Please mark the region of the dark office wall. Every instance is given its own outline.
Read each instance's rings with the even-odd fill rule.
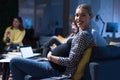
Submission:
[[[4,47],[3,40],[4,30],[5,32],[6,27],[10,26],[12,23],[12,19],[13,17],[18,15],[18,0],[0,0],[0,52],[2,52]]]

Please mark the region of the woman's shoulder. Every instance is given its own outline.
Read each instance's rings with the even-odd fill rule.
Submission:
[[[77,39],[84,38],[91,38],[92,36],[91,32],[86,30],[82,30],[84,31],[79,31],[79,32],[76,36]]]
[[[19,31],[26,32],[26,30],[24,29]]]
[[[25,33],[27,31],[25,29],[19,30],[21,29],[17,29],[18,33],[19,32]]]
[[[12,28],[12,26],[8,26],[7,28]]]
[[[89,31],[85,30],[81,31],[79,31],[78,34],[81,35],[89,35],[91,33]]]
[[[5,29],[7,30],[11,30],[11,27],[13,26],[9,26]]]

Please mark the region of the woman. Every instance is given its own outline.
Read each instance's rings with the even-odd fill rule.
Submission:
[[[58,45],[56,47],[58,47],[60,44],[61,48],[64,48],[63,45],[65,45],[66,43],[69,43],[71,45],[71,40],[72,40],[72,38],[74,38],[76,35],[78,31],[78,28],[77,25],[76,25],[75,20],[72,20],[72,25],[71,26],[72,26],[72,33],[69,36],[68,38],[66,38],[66,41],[63,43],[57,37],[54,36],[54,37],[52,37],[48,42],[46,42],[43,49],[43,52],[42,52],[43,56],[45,56],[46,57],[49,51],[51,51],[51,47],[54,44]],[[54,50],[53,48],[52,50]],[[64,44],[62,45],[62,44]],[[62,45],[62,46],[61,46]],[[58,49],[58,48],[57,48]],[[61,50],[61,49],[60,50]]]
[[[52,55],[52,52],[48,53],[47,57],[49,61],[39,62],[34,61],[25,59],[16,58],[12,59],[10,63],[10,67],[12,74],[13,80],[24,80],[25,75],[29,75],[28,74],[34,77],[42,79],[43,78],[51,77],[56,76],[58,76],[62,73],[58,72],[60,71],[56,69],[49,63],[51,62],[55,63],[59,65],[66,66],[66,69],[63,74],[68,75],[73,75],[73,74],[76,69],[80,59],[83,54],[85,50],[90,44],[91,43],[93,42],[93,38],[91,33],[91,29],[89,25],[92,18],[92,14],[90,6],[86,4],[81,4],[83,5],[79,5],[76,9],[75,16],[75,20],[77,24],[78,28],[79,26],[79,31],[76,35],[74,39],[72,41],[70,52],[68,57],[60,57]]]
[[[21,17],[14,17],[13,19],[12,26],[9,26],[5,31],[4,35],[3,40],[7,46],[10,46],[10,49],[8,50],[11,50],[15,48],[17,47],[15,46],[21,46],[24,44],[22,42],[25,35],[25,30],[23,26],[23,23]]]

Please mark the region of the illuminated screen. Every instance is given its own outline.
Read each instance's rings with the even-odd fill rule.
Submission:
[[[118,23],[112,22],[108,22],[106,28],[106,32],[118,32],[118,25],[119,27]]]

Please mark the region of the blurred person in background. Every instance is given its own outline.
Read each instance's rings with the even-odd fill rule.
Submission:
[[[21,46],[24,44],[22,42],[24,38],[26,30],[25,32],[25,30],[23,26],[23,22],[21,17],[17,16],[18,17],[14,17],[12,22],[12,26],[7,27],[4,34],[3,41],[4,42],[7,47],[8,45],[7,50],[8,51],[12,51],[12,50],[17,48],[17,46]]]
[[[49,41],[45,43],[44,47],[43,48],[43,53],[42,51],[43,56],[45,56],[46,57],[48,52],[51,51],[51,45],[52,47],[54,43],[55,45],[56,46],[61,45],[67,42],[69,42],[71,45],[71,41],[73,41],[69,39],[73,39],[76,35],[78,31],[78,28],[74,20],[75,19],[72,19],[71,28],[72,28],[72,32],[67,38],[63,38],[59,36],[58,37],[56,36],[51,37]]]

